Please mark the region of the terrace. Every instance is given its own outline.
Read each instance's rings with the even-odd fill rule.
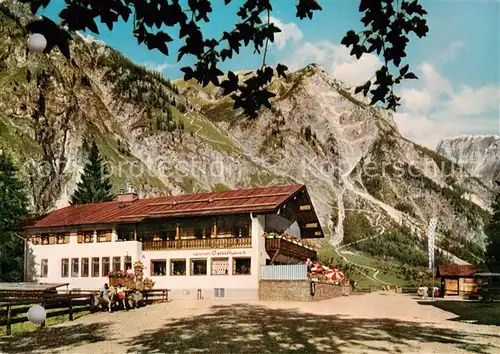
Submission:
[[[300,260],[304,258],[309,258],[314,261],[317,257],[317,253],[314,245],[306,241],[297,239],[286,234],[280,233],[264,233],[265,243],[265,247],[268,254],[271,258],[271,264],[278,262],[290,262],[293,260]]]
[[[146,251],[157,250],[169,250],[176,249],[174,250],[187,249],[210,249],[233,248],[248,248],[252,247],[251,237],[225,237],[223,238],[193,239],[169,240],[143,241],[142,244],[142,250]]]

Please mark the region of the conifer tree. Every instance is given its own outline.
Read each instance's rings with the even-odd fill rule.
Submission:
[[[71,199],[71,204],[84,204],[89,203],[111,201],[115,199],[115,196],[112,192],[112,185],[109,178],[109,173],[107,167],[103,164],[103,160],[99,152],[97,145],[93,142],[88,158],[88,162],[85,167],[83,174]]]
[[[13,231],[27,216],[27,208],[28,202],[24,190],[24,184],[16,177],[17,171],[8,157],[0,151],[0,281],[6,282],[23,281],[23,269],[24,245],[22,240],[17,232]]]
[[[488,237],[487,254],[488,257],[497,261],[500,261],[500,192],[498,192],[494,201],[492,205],[493,213],[489,223],[485,228],[485,233]]]

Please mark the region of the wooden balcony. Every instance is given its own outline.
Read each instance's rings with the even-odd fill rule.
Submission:
[[[265,244],[266,250],[270,257],[272,258],[277,254],[288,256],[299,259],[305,258],[309,258],[315,260],[317,256],[317,251],[309,249],[304,247],[282,238],[273,238],[271,239],[265,239]]]
[[[237,248],[249,248],[252,246],[251,237],[244,237],[236,238],[231,237],[227,238],[221,238],[199,239],[179,240],[157,241],[142,241],[142,250],[146,251],[157,250],[165,250],[198,249],[214,249]]]

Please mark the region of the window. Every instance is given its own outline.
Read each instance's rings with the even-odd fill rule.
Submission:
[[[184,259],[179,259],[175,260],[171,260],[171,275],[186,275],[186,260]]]
[[[161,260],[151,260],[151,268],[150,266],[151,272],[151,276],[165,276],[166,274],[166,264],[167,264],[165,259]]]
[[[205,259],[201,259],[197,260],[191,260],[191,275],[207,275],[207,260]]]
[[[132,269],[132,257],[130,256],[125,256],[124,259],[124,268],[123,268],[125,271],[129,269],[129,268]]]
[[[121,257],[113,257],[113,263],[112,270],[116,271],[117,270],[121,270]]]
[[[86,231],[82,231],[78,232],[77,239],[78,243],[93,243],[94,241],[94,231],[92,230],[88,230]]]
[[[118,229],[118,239],[124,241],[133,241],[135,238],[135,233],[134,229],[124,228],[122,229]]]
[[[214,275],[228,275],[229,271],[229,258],[212,258],[211,261],[211,274]]]
[[[35,234],[37,235],[32,236],[30,239],[33,245],[38,245],[42,244],[41,239],[41,235],[39,234]]]
[[[92,277],[99,277],[99,269],[100,267],[99,258],[92,258]]]
[[[241,237],[247,237],[251,236],[249,234],[249,227],[241,227],[240,229]]]
[[[69,243],[69,238],[70,234],[68,233],[57,233],[55,236],[55,243],[58,244],[64,244]]]
[[[77,258],[72,258],[71,261],[71,276],[74,277],[78,277],[79,273],[79,259]]]
[[[97,242],[111,242],[112,240],[112,230],[101,230],[97,231]]]
[[[167,230],[167,239],[170,240],[175,240],[176,236],[176,230]]]
[[[194,235],[196,239],[202,239],[203,237],[203,229],[201,228],[198,228],[194,229]]]
[[[89,258],[82,258],[81,261],[81,276],[84,277],[88,277],[89,275]]]
[[[92,231],[85,231],[83,234],[83,242],[86,243],[93,243],[94,241],[94,232]]]
[[[194,229],[192,228],[182,228],[181,231],[181,238],[185,239],[189,239],[194,238]]]
[[[69,259],[62,259],[61,262],[61,277],[68,277],[69,275]]]
[[[233,258],[233,274],[236,275],[248,275],[250,274],[251,264],[251,258]]]
[[[43,279],[44,278],[48,277],[48,260],[46,259],[42,259],[41,262],[41,271],[40,275]]]
[[[110,271],[110,258],[108,257],[103,257],[102,260],[102,275],[103,277],[107,277]]]
[[[41,234],[41,244],[43,245],[47,245],[49,244],[49,240],[50,240],[49,234],[45,233],[46,234]]]
[[[233,228],[232,236],[235,237],[249,237],[249,228],[247,227],[239,227],[237,226]]]

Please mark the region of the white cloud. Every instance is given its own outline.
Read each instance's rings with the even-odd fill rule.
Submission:
[[[453,90],[449,81],[440,74],[433,65],[427,62],[425,62],[418,68],[422,74],[420,77],[426,87],[426,90],[432,94],[442,94],[451,95],[453,94]]]
[[[161,72],[169,68],[175,67],[177,65],[173,65],[166,62],[164,63],[157,63],[147,62],[149,63],[144,63],[144,64],[149,70]]]
[[[413,89],[402,89],[400,94],[402,99],[401,103],[413,111],[420,112],[424,112],[428,110],[435,102],[437,98],[430,93],[430,92]]]
[[[444,64],[445,63],[455,58],[460,51],[464,48],[465,48],[465,44],[463,42],[459,41],[453,41],[448,44],[448,45],[443,51],[441,55],[441,60]]]
[[[459,118],[447,115],[436,117],[431,114],[427,115],[403,112],[394,114],[394,118],[398,126],[401,133],[410,140],[434,150],[442,139],[453,137],[464,134],[480,134],[490,132],[498,132],[500,128],[499,121],[489,117],[481,117]]]
[[[280,51],[286,46],[287,41],[291,40],[294,41],[300,41],[303,37],[303,33],[300,29],[296,24],[291,22],[289,23],[284,23],[278,19],[270,16],[270,22],[274,24],[277,27],[281,29],[281,32],[274,34],[274,43]]]
[[[321,65],[332,75],[337,79],[343,81],[349,85],[355,86],[363,83],[370,79],[376,71],[381,67],[382,63],[376,55],[370,54],[365,54],[358,60],[354,57],[350,56],[350,50],[344,46],[331,43],[327,41],[315,42],[317,43],[306,42],[297,47],[290,57],[292,59],[283,59],[282,61],[289,65],[292,70],[297,70],[311,63],[316,63]]]
[[[464,85],[448,104],[448,109],[455,112],[459,115],[470,115],[479,114],[485,111],[492,109],[500,110],[499,104],[500,100],[500,87],[491,85],[484,86],[476,90]]]
[[[400,93],[402,97],[402,111],[393,115],[401,132],[408,138],[429,148],[434,149],[441,139],[464,134],[497,133],[500,131],[500,85],[488,85],[476,88],[463,85],[458,91],[453,89],[449,81],[438,72],[434,66],[429,63],[423,63],[416,72],[421,78],[419,84],[420,88],[402,89]]]

